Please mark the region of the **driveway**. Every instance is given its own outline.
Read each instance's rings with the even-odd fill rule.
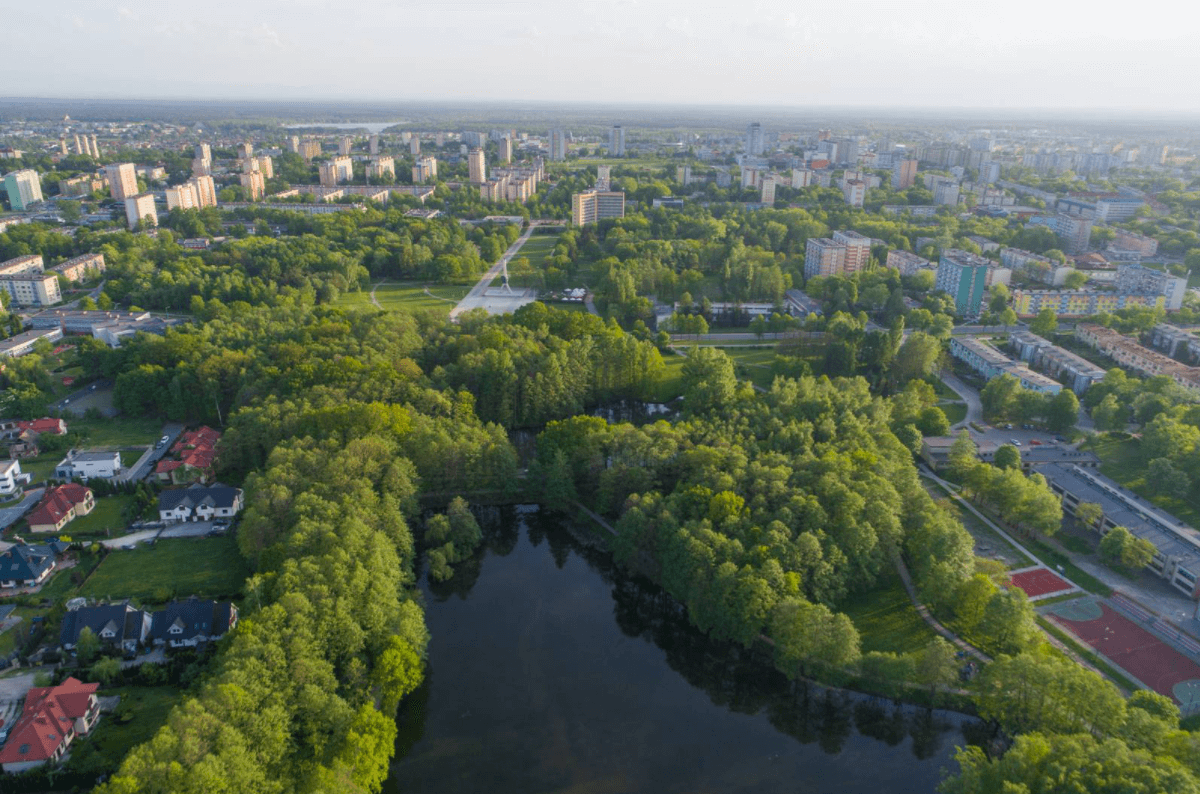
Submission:
[[[15,523],[39,501],[45,489],[41,488],[25,490],[25,496],[19,504],[9,507],[0,510],[0,531]]]
[[[201,521],[203,522],[188,522],[169,525],[164,528],[160,527],[142,530],[115,538],[101,540],[100,543],[110,549],[122,549],[127,546],[158,538],[164,539],[206,536],[213,528],[213,522]]]
[[[48,409],[51,414],[56,414],[77,408],[80,415],[99,392],[107,395],[111,404],[111,389],[114,383],[110,380],[100,380],[82,388],[51,404]]]
[[[155,465],[164,455],[168,454],[170,448],[185,428],[184,424],[174,423],[168,423],[163,426],[162,435],[169,437],[168,442],[160,447],[152,446],[129,470],[124,476],[122,482],[139,482],[151,474]]]
[[[978,423],[982,421],[982,405],[978,392],[963,382],[952,373],[947,370],[940,373],[941,380],[967,404],[967,413],[964,419],[952,427],[952,431],[965,427],[972,422]]]

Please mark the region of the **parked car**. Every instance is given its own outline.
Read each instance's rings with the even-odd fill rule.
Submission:
[[[1022,446],[1021,442],[1017,439],[1013,438],[1015,439],[1010,439],[1010,443],[1013,445],[1017,447],[1021,447]]]

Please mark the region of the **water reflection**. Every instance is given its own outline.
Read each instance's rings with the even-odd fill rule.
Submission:
[[[970,721],[960,715],[896,705],[892,702],[788,681],[756,652],[712,641],[690,627],[680,606],[653,584],[618,571],[607,554],[568,532],[559,521],[528,508],[493,508],[479,514],[486,538],[480,553],[448,582],[426,586],[427,618],[433,635],[427,683],[400,710],[397,758],[385,790],[412,792],[527,792],[861,791],[932,792]]]

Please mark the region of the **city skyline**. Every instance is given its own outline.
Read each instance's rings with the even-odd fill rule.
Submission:
[[[934,1],[896,7],[855,2],[848,6],[858,43],[854,58],[845,60],[823,17],[783,2],[759,2],[730,19],[724,8],[671,1],[649,4],[618,2],[616,8],[540,2],[365,4],[355,9],[372,24],[338,26],[336,34],[321,20],[345,9],[315,0],[299,3],[292,14],[248,13],[243,3],[213,2],[210,17],[246,19],[246,24],[215,34],[187,8],[155,5],[143,0],[120,0],[86,7],[30,7],[8,16],[14,55],[0,80],[0,96],[130,98],[461,100],[479,98],[475,78],[498,31],[508,43],[538,54],[539,63],[573,62],[571,70],[539,69],[536,78],[488,92],[488,100],[579,101],[579,85],[586,85],[592,102],[917,108],[1078,109],[1199,113],[1200,97],[1176,91],[1176,78],[1200,71],[1200,58],[1186,39],[1194,12],[1155,2],[1113,27],[1105,15],[1029,3],[1009,4],[1001,16],[988,8]],[[166,61],[176,49],[204,35],[209,52],[204,71],[193,76],[165,70],[107,74],[103,88],[83,87],[73,64],[39,58],[33,43],[45,29],[55,29],[65,48],[102,38],[135,46],[146,62]],[[754,80],[735,79],[734,54],[751,50],[757,52]],[[331,58],[314,70],[310,55],[316,47],[353,51],[355,58]],[[417,27],[431,33],[400,48],[391,46],[395,31]],[[588,63],[574,57],[580,49],[601,49],[611,56]],[[397,72],[421,77],[395,82]],[[440,64],[436,71],[421,68],[433,59]],[[1111,68],[1097,69],[1100,57]]]

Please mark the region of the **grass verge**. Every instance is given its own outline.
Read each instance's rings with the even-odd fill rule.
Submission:
[[[161,603],[172,598],[185,598],[191,596],[239,598],[249,571],[232,534],[212,538],[186,538],[159,540],[154,546],[139,546],[132,550],[117,550],[108,554],[95,572],[79,590],[79,595],[102,599],[137,598],[143,603]]]
[[[863,653],[873,651],[903,653],[920,651],[937,635],[929,625],[922,619],[909,598],[898,576],[893,572],[878,582],[876,587],[868,592],[858,594],[840,604],[838,609],[849,616],[861,636]]]

